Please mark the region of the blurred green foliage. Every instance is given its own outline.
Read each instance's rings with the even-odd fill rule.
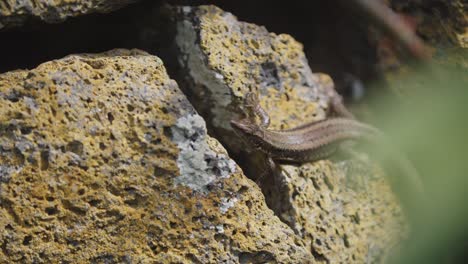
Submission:
[[[392,80],[389,85],[405,92],[403,103],[399,104],[385,96],[378,98],[373,102],[377,107],[378,124],[401,150],[408,154],[420,174],[424,184],[425,193],[422,199],[411,193],[412,189],[404,186],[405,182],[400,180],[396,190],[406,208],[411,228],[410,237],[393,256],[392,263],[462,263],[463,257],[468,257],[468,218],[468,72],[468,68],[460,63],[438,64],[420,66],[402,78]],[[394,170],[388,174],[393,176]]]

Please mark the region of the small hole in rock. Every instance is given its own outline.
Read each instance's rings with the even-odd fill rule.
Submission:
[[[249,188],[248,186],[243,185],[243,187],[242,185],[238,191],[239,194],[241,194],[247,191]]]
[[[172,132],[171,128],[172,127],[166,126],[164,127],[163,128],[163,132],[166,137],[171,138],[172,138]]]
[[[49,166],[49,151],[41,151],[40,156],[40,169],[43,170],[47,170]]]
[[[112,114],[112,113],[109,112],[107,115],[109,121],[112,125],[113,120],[114,122],[114,118]]]
[[[220,242],[224,240],[225,239],[225,235],[221,234],[215,234],[214,237],[216,241]]]
[[[58,213],[58,210],[54,207],[49,207],[45,209],[45,212],[49,215],[53,215]]]
[[[101,203],[101,201],[99,200],[91,200],[88,202],[91,206],[95,207]]]
[[[83,154],[83,149],[84,149],[83,145],[80,141],[74,140],[70,142],[69,142],[66,147],[66,150],[74,153],[80,156]]]
[[[317,239],[315,239],[315,243],[320,246],[322,245],[322,244],[321,240]]]
[[[343,240],[345,247],[349,248],[350,247],[350,243],[347,235],[344,235],[343,238]]]
[[[105,150],[106,149],[106,145],[104,143],[100,142],[99,144],[99,148],[102,150]]]
[[[32,129],[31,127],[22,127],[21,129],[20,127],[21,134],[26,135],[31,133]]]
[[[27,246],[28,245],[29,245],[32,239],[32,236],[30,235],[28,235],[24,237],[22,244]]]

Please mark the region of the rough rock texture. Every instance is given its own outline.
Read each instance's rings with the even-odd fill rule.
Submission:
[[[466,1],[460,0],[452,0],[448,1],[444,0],[424,1],[417,1],[413,0],[409,1],[391,0],[389,1],[391,6],[398,12],[411,16],[418,25],[417,28],[417,32],[427,40],[427,41],[436,46],[445,45],[454,45],[465,48],[468,48],[468,5]]]
[[[282,165],[284,177],[274,181],[278,186],[274,194],[268,195],[275,201],[270,204],[278,205],[273,210],[279,214],[281,219],[289,225],[302,237],[306,238],[311,245],[312,253],[317,260],[328,263],[386,263],[387,258],[398,250],[400,236],[406,225],[401,211],[389,186],[379,172],[374,170],[367,163],[361,164],[348,161],[335,164],[328,161],[296,166]]]
[[[177,24],[177,33],[176,42],[181,53],[179,58],[183,67],[188,72],[189,83],[194,83],[196,87],[190,87],[186,92],[197,100],[197,106],[202,113],[210,118],[210,124],[217,128],[231,130],[229,122],[234,112],[238,112],[244,94],[249,91],[255,91],[268,96],[261,96],[262,103],[273,117],[271,127],[295,126],[304,122],[324,119],[329,98],[327,92],[333,84],[331,80],[327,75],[319,74],[312,74],[302,50],[302,46],[290,36],[285,34],[278,35],[268,32],[265,28],[246,23],[238,22],[232,14],[224,12],[214,6],[203,6],[199,8],[179,8],[181,19]],[[281,114],[286,111],[290,116]]]
[[[414,31],[417,35],[421,37],[430,48],[432,56],[431,62],[446,67],[459,67],[468,69],[468,4],[462,0],[450,0],[418,1],[412,0],[408,1],[388,0],[388,4]],[[397,94],[407,97],[417,93],[414,86],[404,85],[398,80],[417,75],[418,68],[403,63],[403,58],[397,51],[397,44],[389,39],[383,34],[374,34],[373,38],[376,44],[376,51],[378,55],[378,60],[377,64],[384,74],[383,76],[389,84],[389,87]]]
[[[4,1],[0,1],[0,30],[4,27],[9,27],[21,25],[29,19],[34,18],[42,20],[48,23],[55,23],[63,21],[69,17],[73,17],[85,14],[96,13],[94,12],[104,13],[112,11],[133,2],[138,0],[121,0],[117,1],[101,0],[86,1],[80,0],[57,0],[53,1],[35,0],[6,0]]]
[[[301,166],[282,166],[283,174],[276,177],[269,175],[259,153],[251,152],[233,132],[229,125],[230,120],[242,117],[242,98],[249,90],[259,94],[261,104],[272,117],[270,128],[275,129],[291,128],[297,125],[325,118],[328,110],[329,96],[334,83],[326,74],[313,74],[308,65],[301,45],[288,35],[270,33],[263,27],[237,21],[233,15],[211,6],[173,8],[174,12],[178,14],[176,43],[180,53],[179,60],[181,65],[180,76],[185,79],[183,87],[195,106],[209,122],[212,131],[249,170],[247,174],[254,178],[259,178],[269,205],[281,219],[294,229],[295,233],[305,239],[317,261],[327,263],[349,263],[380,262],[405,233],[406,227],[400,207],[381,172],[376,172],[370,162],[347,161],[336,165],[327,160]],[[354,167],[361,167],[356,173]]]
[[[35,69],[10,72],[0,76],[0,263],[263,263],[268,262],[291,263],[306,263],[314,258],[299,238],[267,208],[259,189],[244,176],[217,141],[207,136],[204,121],[196,113],[173,81],[169,79],[160,59],[137,50],[116,50],[105,53],[75,55],[42,64]]]

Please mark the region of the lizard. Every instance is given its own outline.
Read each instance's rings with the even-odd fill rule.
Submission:
[[[331,93],[330,107],[333,112],[337,113],[341,117],[332,117],[319,121],[304,124],[294,128],[285,130],[274,130],[268,129],[270,121],[268,114],[260,105],[256,94],[250,92],[245,95],[244,105],[247,110],[248,117],[240,120],[231,120],[231,125],[236,133],[243,137],[249,143],[255,148],[266,154],[268,162],[273,169],[277,168],[276,163],[299,163],[312,162],[330,157],[339,149],[343,147],[346,150],[350,150],[348,142],[364,140],[387,142],[385,135],[378,129],[370,125],[358,121],[344,105],[341,96],[335,92]],[[386,151],[392,152],[391,156],[395,159],[397,164],[408,179],[409,183],[417,194],[422,194],[423,190],[422,183],[418,173],[406,157],[387,143],[384,146]],[[257,118],[261,121],[258,125]]]

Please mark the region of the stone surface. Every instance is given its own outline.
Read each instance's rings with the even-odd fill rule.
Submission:
[[[179,52],[180,70],[180,83],[197,109],[209,122],[211,132],[240,160],[250,178],[259,178],[268,203],[278,216],[294,230],[296,234],[304,239],[317,262],[328,263],[348,263],[381,262],[405,234],[407,228],[398,202],[382,172],[374,169],[372,162],[366,161],[350,161],[335,163],[326,160],[300,166],[282,166],[282,175],[269,175],[261,155],[250,149],[232,131],[228,121],[243,117],[243,96],[251,90],[260,96],[260,103],[271,116],[271,129],[286,129],[305,123],[325,118],[328,110],[329,96],[333,88],[333,82],[327,74],[312,74],[300,44],[288,35],[270,33],[263,27],[238,21],[233,15],[213,6],[172,8],[178,17],[176,43]]]
[[[436,47],[440,48],[447,47],[447,45],[452,45],[465,48],[468,48],[468,6],[465,0],[453,0],[449,1],[441,0],[436,0],[429,2],[411,0],[407,1],[390,0],[389,2],[393,9],[409,16],[417,23],[417,32],[428,42]]]
[[[328,161],[299,166],[283,165],[283,178],[273,180],[277,186],[272,194],[268,196],[274,199],[273,205],[278,206],[272,209],[279,214],[281,219],[294,229],[300,236],[305,238],[311,245],[312,253],[319,262],[334,263],[387,263],[386,259],[398,250],[400,241],[407,228],[401,209],[395,201],[396,198],[385,179],[381,177],[381,172],[374,170],[367,163],[361,164],[350,161],[345,161],[334,164]]]
[[[407,1],[389,0],[388,3],[392,8],[414,31],[427,45],[431,51],[431,62],[446,67],[460,67],[468,70],[468,6],[465,0],[456,0],[446,1],[442,0],[428,1]],[[419,68],[403,63],[403,57],[397,51],[398,45],[383,34],[376,34],[374,37],[376,44],[376,51],[378,55],[378,66],[384,72],[383,76],[388,83],[388,87],[396,94],[406,97],[411,96],[418,96],[418,91],[415,91],[415,86],[401,85],[400,79],[410,78],[413,76],[419,76]]]
[[[207,136],[205,125],[174,82],[170,80],[160,59],[138,50],[114,50],[106,53],[74,55],[42,64],[35,69],[9,72],[0,76],[0,263],[267,263],[306,263],[314,259],[302,240],[267,208],[260,190],[252,181],[246,178],[217,141]]]
[[[121,0],[117,1],[99,0],[88,1],[78,0],[58,0],[54,1],[36,0],[6,0],[0,2],[0,28],[17,26],[22,24],[28,20],[33,18],[41,20],[48,23],[55,23],[64,21],[67,17],[74,17],[86,14],[95,13],[106,13],[122,7],[138,0]]]

